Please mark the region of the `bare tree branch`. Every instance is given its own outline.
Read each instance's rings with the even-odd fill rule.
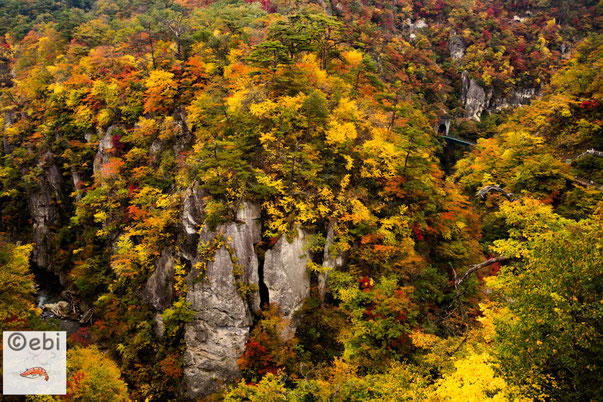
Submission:
[[[514,201],[514,194],[506,191],[499,186],[486,186],[480,190],[479,191],[477,195],[483,199],[486,199],[486,195],[491,192],[497,192],[501,193],[510,201]]]
[[[455,288],[455,296],[454,300],[461,313],[462,324],[465,328],[465,333],[463,339],[451,354],[454,355],[462,346],[466,341],[468,337],[469,333],[468,317],[462,301],[461,294],[459,287],[462,281],[459,282],[458,278],[457,273],[452,264],[449,264],[454,276],[454,279],[453,283]]]
[[[453,275],[453,283],[455,291],[454,303],[456,306],[454,310],[459,309],[461,316],[462,324],[465,329],[463,338],[457,347],[448,355],[452,356],[461,348],[468,338],[469,334],[469,328],[468,317],[462,299],[462,292],[460,286],[468,276],[479,270],[495,263],[507,261],[511,257],[503,256],[495,257],[481,263],[470,266],[468,270],[459,278],[457,272],[451,264],[450,265]]]
[[[463,274],[463,276],[457,279],[455,274],[455,288],[461,285],[469,275],[479,270],[495,263],[507,261],[511,258],[507,256],[501,256],[499,257],[495,257],[481,263],[470,266],[468,270]]]

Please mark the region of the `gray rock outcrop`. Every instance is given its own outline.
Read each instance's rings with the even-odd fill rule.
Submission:
[[[465,49],[465,45],[462,39],[457,35],[455,31],[452,31],[450,36],[449,43],[449,49],[450,55],[453,60],[460,60],[464,57]]]
[[[113,149],[113,133],[118,127],[117,125],[113,125],[108,128],[104,134],[99,133],[99,139],[98,148],[93,164],[93,171],[94,175],[102,175],[102,166],[109,162],[111,154],[111,150]]]
[[[52,227],[58,223],[60,218],[59,204],[62,202],[63,197],[61,191],[63,182],[61,174],[51,155],[48,151],[42,158],[38,166],[43,169],[44,173],[38,180],[36,188],[31,191],[29,195],[29,212],[33,222],[33,240],[34,246],[32,256],[32,262],[42,268],[58,274],[62,284],[65,283],[64,273],[58,272],[58,268],[53,265],[51,256],[52,252]]]
[[[526,19],[526,17],[521,17],[517,15],[514,15],[512,21],[515,22],[523,23]]]
[[[495,113],[500,111],[509,107],[516,107],[526,105],[530,103],[532,99],[538,96],[539,92],[537,88],[521,88],[512,90],[507,96],[494,94],[491,88],[485,89],[480,86],[474,79],[469,77],[469,73],[465,70],[462,74],[462,94],[461,98],[465,111],[465,118],[472,119],[478,121],[483,111],[487,111],[490,113]]]
[[[173,304],[175,297],[174,286],[174,275],[175,257],[171,248],[163,250],[159,259],[156,264],[156,269],[147,281],[142,294],[142,300],[156,311],[162,312]]]
[[[513,90],[508,96],[504,97],[492,96],[487,109],[490,113],[495,113],[510,107],[517,107],[521,106],[528,105],[534,97],[538,96],[538,90],[535,88],[522,88]]]
[[[572,46],[571,43],[565,41],[561,43],[560,49],[561,55],[563,59],[570,59],[571,55]]]
[[[192,303],[192,308],[197,312],[193,322],[187,324],[185,328],[185,339],[187,347],[184,356],[184,384],[187,396],[193,398],[222,391],[224,382],[236,382],[241,375],[237,362],[244,350],[252,320],[252,315],[238,292],[231,255],[225,247],[221,247],[215,254],[212,261],[208,261],[205,272],[198,274],[204,276],[197,284],[191,277],[189,284],[188,301]]]
[[[164,324],[162,315],[166,309],[172,306],[176,298],[176,294],[174,288],[175,276],[175,266],[178,256],[171,247],[163,250],[159,259],[155,265],[155,270],[146,282],[141,295],[141,300],[154,310],[155,334],[159,337],[164,337]]]
[[[254,247],[262,241],[261,211],[259,205],[249,202],[242,202],[232,221],[224,223],[213,229],[203,223],[206,218],[205,205],[207,194],[194,186],[185,193],[181,218],[182,238],[177,254],[181,260],[187,260],[193,268],[187,279],[188,289],[187,299],[195,313],[193,321],[185,325],[185,339],[186,347],[183,363],[183,379],[181,391],[184,397],[194,399],[223,391],[226,385],[237,381],[242,377],[237,362],[244,351],[255,314],[260,306],[259,286],[262,279],[259,274],[260,264]],[[263,280],[272,303],[278,304],[285,318],[290,319],[310,292],[310,277],[307,271],[307,265],[311,258],[308,250],[309,236],[298,227],[296,236],[290,243],[283,235],[272,249],[266,251],[263,266]],[[341,261],[326,248],[327,263],[336,267]],[[151,295],[154,281],[160,282],[160,274],[155,278],[151,277],[147,286]],[[289,325],[286,332],[293,334],[294,325]],[[334,237],[332,229],[330,239],[332,245]]]
[[[205,215],[204,208],[204,202],[203,198],[207,195],[203,190],[199,189],[195,186],[194,186],[186,190],[183,203],[182,224],[186,235],[190,236],[194,236],[198,235],[202,223]]]
[[[224,232],[226,240],[230,246],[237,264],[240,268],[242,272],[242,281],[247,284],[253,284],[255,289],[249,295],[249,306],[252,313],[260,308],[260,299],[257,287],[259,283],[259,262],[254,247],[261,239],[262,234],[261,229],[261,213],[259,205],[251,203],[243,202],[237,213],[236,222],[226,225]]]
[[[84,182],[83,176],[73,167],[72,166],[71,171],[72,180],[75,192],[76,201],[80,202],[82,198],[82,194],[81,187],[83,186]]]
[[[308,248],[308,236],[302,229],[297,228],[297,236],[290,243],[284,235],[278,240],[273,249],[266,251],[264,263],[264,282],[268,289],[271,303],[277,304],[286,319],[290,319],[294,313],[299,309],[310,292],[310,278],[308,273],[307,264],[311,259]]]
[[[529,104],[534,97],[538,95],[538,92],[536,88],[524,88],[518,89],[513,91],[509,100],[510,106],[518,106],[525,105]]]
[[[491,92],[487,92],[480,86],[477,83],[473,78],[470,78],[468,72],[464,71],[462,75],[462,99],[465,110],[465,118],[471,119],[479,121],[481,113],[486,109],[491,96]]]
[[[343,267],[345,263],[346,255],[334,251],[333,248],[335,237],[335,222],[331,222],[328,227],[326,240],[323,255],[323,262],[322,266],[324,270],[318,277],[318,289],[320,297],[323,301],[328,289],[328,283],[330,272],[335,269],[339,269]]]
[[[405,23],[408,28],[409,33],[409,37],[412,41],[416,38],[418,31],[429,27],[427,23],[426,23],[424,19],[420,19],[414,22],[409,18],[405,21]]]
[[[419,19],[414,22],[409,18],[406,21],[406,23],[409,27],[412,33],[420,29],[428,28],[428,25],[424,19]]]
[[[193,258],[192,265],[199,263],[205,268],[202,273],[195,269],[188,277],[188,299],[196,313],[194,321],[186,325],[185,330],[186,349],[184,359],[183,393],[191,399],[223,391],[225,384],[237,381],[241,376],[237,361],[244,351],[253,319],[255,309],[259,308],[258,277],[258,260],[253,246],[261,240],[260,206],[250,203],[243,203],[237,214],[235,222],[220,225],[214,232],[204,227],[199,236],[199,248],[202,252]],[[202,209],[196,202],[202,196],[201,192],[192,190],[188,193],[184,203],[183,224],[186,232],[191,234],[196,231]],[[213,245],[220,245],[213,255],[205,255],[205,251]]]

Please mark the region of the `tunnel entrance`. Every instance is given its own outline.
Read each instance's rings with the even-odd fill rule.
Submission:
[[[441,135],[447,135],[447,128],[446,124],[443,123],[439,126],[438,130],[438,134]]]

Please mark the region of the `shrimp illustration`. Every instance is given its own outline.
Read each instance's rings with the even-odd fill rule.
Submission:
[[[31,378],[31,379],[39,377],[44,377],[45,381],[48,381],[49,377],[45,369],[41,367],[34,367],[24,371],[24,372],[19,375],[26,378]]]

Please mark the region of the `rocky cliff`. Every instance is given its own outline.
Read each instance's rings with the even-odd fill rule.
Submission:
[[[265,283],[270,302],[278,305],[285,317],[290,318],[309,294],[310,281],[306,266],[309,260],[307,234],[299,228],[296,236],[290,243],[283,235],[272,249],[266,251],[261,276],[260,263],[254,247],[261,241],[262,224],[259,205],[243,201],[232,222],[225,223],[212,230],[206,226],[201,227],[204,215],[203,193],[199,190],[189,190],[183,202],[182,225],[184,234],[196,239],[196,250],[189,252],[183,251],[180,256],[189,262],[193,268],[188,278],[189,291],[187,297],[195,312],[195,320],[186,325],[185,336],[186,347],[182,391],[187,397],[194,398],[223,390],[225,383],[237,381],[241,376],[237,361],[244,350],[255,315],[260,306],[259,287]],[[150,278],[148,287],[153,287],[154,277]]]
[[[457,35],[455,31],[453,30],[450,35],[449,42],[449,50],[451,58],[458,61],[463,59],[465,52],[465,45],[461,37]]]
[[[464,71],[462,74],[462,86],[461,101],[465,110],[465,118],[479,121],[481,114],[485,111],[491,113],[495,113],[507,108],[521,106],[529,104],[534,97],[538,96],[539,92],[537,88],[530,87],[526,88],[516,88],[511,90],[509,94],[498,94],[491,88],[482,88],[475,79],[471,78],[468,72]]]
[[[60,217],[60,204],[65,200],[62,191],[63,179],[51,153],[49,151],[40,158],[38,168],[43,172],[36,184],[29,192],[29,213],[33,222],[33,234],[32,238],[34,245],[32,261],[37,266],[52,272],[58,275],[62,283],[65,283],[65,274],[60,268],[55,265],[52,257],[53,239],[53,231],[59,223]]]
[[[465,109],[465,118],[471,119],[479,121],[481,113],[486,109],[492,95],[491,91],[487,92],[472,78],[470,78],[468,72],[464,71],[462,75],[462,95],[461,99]]]
[[[310,279],[307,270],[307,265],[311,258],[308,248],[308,234],[303,230],[297,227],[297,235],[290,243],[286,236],[281,236],[273,248],[265,253],[264,272],[264,281],[267,286],[271,303],[277,304],[286,319],[291,319],[293,314],[301,305],[310,292]]]

